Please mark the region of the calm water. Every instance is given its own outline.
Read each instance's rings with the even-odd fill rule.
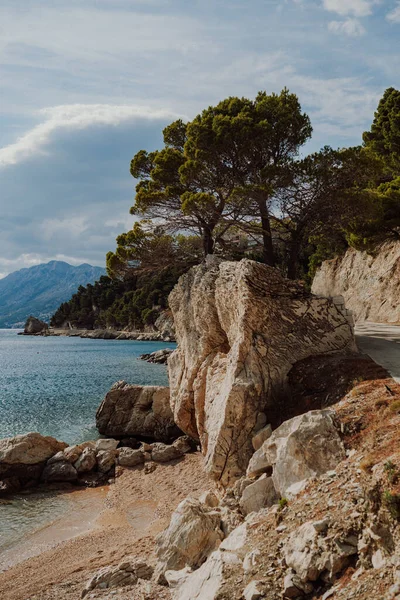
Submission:
[[[33,431],[53,436],[70,444],[96,438],[98,434],[95,428],[95,411],[113,382],[123,379],[132,384],[151,385],[168,385],[166,367],[138,360],[139,355],[175,345],[170,343],[80,339],[80,338],[18,336],[16,330],[0,330],[0,438]],[[71,499],[68,494],[40,493],[22,494],[0,501],[0,571],[6,564],[1,561],[9,550],[29,535],[71,510]],[[76,512],[78,506],[74,504],[72,509]]]
[[[37,431],[45,435],[51,435],[68,443],[76,443],[97,437],[95,426],[95,412],[105,394],[115,381],[124,380],[131,384],[152,385],[168,385],[166,366],[155,365],[137,359],[141,354],[167,347],[175,347],[172,343],[101,340],[61,337],[40,337],[18,336],[15,330],[0,330],[0,438],[7,437],[32,431]]]

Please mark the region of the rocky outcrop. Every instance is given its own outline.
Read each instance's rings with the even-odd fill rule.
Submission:
[[[371,255],[351,248],[343,255],[331,260],[325,261],[316,273],[312,287],[313,293],[329,297],[343,296],[348,309],[353,311],[356,321],[372,321],[386,323],[396,323],[400,321],[400,305],[399,301],[400,275],[400,241],[392,241],[384,244]]]
[[[140,386],[130,385],[121,380],[112,386],[96,413],[96,425],[100,433],[112,437],[138,436],[153,439],[157,441],[168,442],[179,436],[181,432],[175,424],[169,401],[169,388],[152,386]]]
[[[163,311],[157,319],[154,324],[156,329],[160,334],[162,339],[166,341],[171,341],[175,340],[176,333],[175,330],[175,326],[174,322],[173,317],[170,311]]]
[[[47,323],[44,322],[33,316],[29,316],[25,324],[24,331],[24,335],[36,335],[40,334],[43,335],[47,332],[49,327]]]
[[[185,567],[198,568],[218,545],[224,536],[220,526],[221,517],[218,512],[196,500],[188,498],[181,502],[172,516],[169,527],[157,537],[156,553],[158,560],[155,571],[157,580],[163,581],[167,570],[179,570]]]
[[[148,580],[152,577],[153,571],[153,567],[145,562],[141,561],[134,557],[126,557],[121,563],[116,566],[108,566],[101,569],[90,579],[83,591],[81,597],[83,598],[91,591],[97,589],[102,590],[121,587],[136,584],[139,579]]]
[[[207,471],[224,485],[241,476],[245,471],[253,450],[251,438],[268,423],[276,426],[282,417],[282,401],[287,385],[287,376],[293,365],[299,361],[313,355],[355,351],[352,322],[342,308],[330,300],[311,295],[298,283],[284,280],[277,270],[253,261],[221,262],[212,257],[203,264],[193,268],[181,278],[168,299],[176,326],[178,348],[168,360],[171,391],[171,404],[177,425],[190,436],[200,441]]]
[[[335,414],[329,410],[313,411],[289,420],[276,429],[251,458],[247,471],[248,476],[256,476],[266,472],[273,474],[271,478],[277,492],[281,497],[285,497],[300,490],[309,478],[318,476],[330,470],[335,469],[338,463],[345,459],[345,450],[339,435]]]
[[[151,363],[160,364],[167,364],[168,358],[173,352],[173,350],[169,348],[158,350],[154,352],[141,355],[140,359]]]

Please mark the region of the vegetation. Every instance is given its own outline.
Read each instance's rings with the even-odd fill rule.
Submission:
[[[160,309],[167,306],[167,295],[181,274],[211,253],[237,261],[245,256],[278,268],[290,279],[300,278],[310,282],[317,267],[322,261],[346,250],[350,246],[371,252],[383,240],[399,238],[400,224],[400,92],[390,87],[379,103],[370,131],[363,133],[363,146],[337,150],[327,147],[312,155],[299,158],[300,148],[311,138],[312,130],[309,118],[302,110],[297,96],[285,89],[279,94],[258,93],[254,100],[232,96],[203,111],[187,124],[178,119],[163,130],[163,148],[152,152],[141,150],[131,160],[130,170],[137,183],[131,214],[143,219],[118,237],[116,250],[107,254],[107,276],[96,284],[79,290],[68,303],[61,305],[51,324],[69,323],[79,326],[107,326],[139,328],[154,321]]]

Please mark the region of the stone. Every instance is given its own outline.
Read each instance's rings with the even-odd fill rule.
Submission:
[[[247,541],[248,533],[248,526],[246,522],[244,522],[233,530],[222,542],[220,545],[220,550],[225,550],[229,551],[236,552],[244,548]]]
[[[95,446],[96,452],[101,451],[116,450],[117,446],[118,448],[119,441],[111,438],[101,438],[96,441]]]
[[[10,438],[0,439],[0,465],[7,464],[35,464],[46,461],[57,453],[64,450],[68,445],[49,436],[42,436],[41,434],[32,432],[27,434],[20,435]]]
[[[261,582],[260,581],[252,580],[246,587],[243,592],[243,596],[244,600],[259,600],[263,598],[263,594],[260,587]]]
[[[79,458],[74,464],[74,466],[79,473],[86,473],[94,469],[97,463],[96,458],[96,453],[94,449],[87,447],[83,451]]]
[[[196,447],[193,442],[189,436],[181,436],[175,440],[172,444],[181,454],[185,454],[190,452],[197,448]]]
[[[115,465],[116,461],[117,452],[114,450],[102,450],[97,453],[97,458],[98,470],[103,473],[107,472]]]
[[[167,349],[163,349],[147,354],[140,355],[140,359],[151,363],[160,364],[167,364],[168,358],[172,354],[173,350],[169,348],[165,348]]]
[[[327,567],[327,557],[318,544],[318,533],[313,526],[311,521],[302,525],[290,535],[283,548],[283,553],[287,566],[293,569],[302,582],[312,581],[316,581],[320,575]]]
[[[240,565],[241,561],[234,553],[217,551],[213,552],[206,562],[193,572],[189,569],[185,568],[178,572],[174,571],[167,571],[166,575],[173,584],[173,600],[216,600],[218,597],[225,582],[229,580],[229,569],[232,565],[236,566]]]
[[[43,471],[42,476],[42,480],[46,482],[71,482],[76,480],[78,475],[77,471],[72,464],[67,461],[61,462],[59,461],[54,463],[46,465]]]
[[[84,449],[83,445],[75,445],[71,446],[68,446],[63,452],[65,459],[72,463],[73,464],[78,460],[82,453]]]
[[[219,504],[219,500],[215,493],[211,490],[207,490],[209,491],[202,492],[204,493],[200,496],[199,501],[211,508],[216,508]]]
[[[259,431],[253,436],[252,441],[253,448],[256,452],[268,438],[271,437],[272,433],[272,428],[270,424],[269,424]]]
[[[109,436],[123,437],[128,436],[140,436],[163,442],[169,442],[177,438],[182,433],[175,424],[170,406],[169,393],[169,388],[152,386],[142,386],[128,385],[125,381],[115,383],[106,396],[96,413],[96,425],[100,433]]]
[[[179,458],[183,456],[183,453],[179,450],[173,445],[168,445],[161,443],[155,443],[152,448],[151,455],[151,459],[156,462],[160,462],[162,463],[171,461]]]
[[[25,324],[24,331],[24,335],[33,335],[47,332],[49,327],[48,324],[42,321],[35,317],[29,316]]]
[[[146,563],[134,557],[127,557],[117,566],[108,566],[99,570],[89,581],[82,592],[81,598],[86,596],[90,591],[97,589],[102,590],[112,588],[121,587],[129,585],[135,585],[139,579],[150,580],[153,574],[153,568]]]
[[[143,464],[145,459],[144,454],[139,448],[135,450],[130,448],[124,448],[124,447],[120,449],[118,459],[118,464],[122,466],[129,467],[133,467],[138,465]]]
[[[259,428],[260,416],[266,415],[267,421],[274,426],[282,416],[282,405],[277,399],[284,397],[290,369],[298,361],[319,354],[355,352],[354,332],[346,317],[329,299],[313,296],[299,283],[284,279],[277,270],[260,263],[245,259],[239,262],[223,262],[215,257],[210,257],[203,263],[193,268],[182,276],[168,298],[175,322],[178,347],[168,360],[172,407],[176,424],[192,438],[200,441],[207,472],[225,487],[245,473],[247,465],[253,453],[252,438]]]
[[[283,591],[283,598],[298,598],[310,593],[313,591],[313,585],[309,583],[305,583],[301,581],[294,571],[290,571],[284,576]]]
[[[166,310],[161,312],[159,316],[156,320],[154,324],[155,327],[160,334],[162,339],[169,341],[175,341],[175,327],[173,317],[170,310]]]
[[[198,500],[187,498],[180,503],[172,515],[169,527],[156,538],[156,555],[158,560],[155,571],[157,581],[163,581],[166,570],[179,570],[187,566],[194,568],[199,567],[207,557],[219,544],[223,538],[223,533],[220,527],[220,517],[219,513],[207,507]]]
[[[273,478],[263,475],[255,482],[245,487],[240,502],[240,507],[244,515],[248,515],[252,512],[257,512],[261,509],[273,505],[279,498],[274,485]]]
[[[157,465],[155,463],[151,462],[144,465],[144,472],[145,474],[149,474],[153,472],[157,469]]]
[[[272,435],[251,458],[247,471],[248,476],[256,475],[264,470],[273,469],[272,477],[277,491],[284,498],[290,488],[292,492],[301,490],[305,481],[312,477],[318,476],[336,467],[338,463],[345,459],[345,450],[339,434],[334,412],[330,410],[322,410],[318,411],[312,411],[289,420],[285,422],[274,431]]]
[[[63,451],[59,451],[47,461],[47,464],[52,464],[56,462],[65,461],[66,459],[66,457]]]

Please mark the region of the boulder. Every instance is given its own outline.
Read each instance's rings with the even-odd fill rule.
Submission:
[[[299,283],[284,279],[276,269],[246,259],[239,262],[222,262],[213,256],[181,277],[169,297],[169,303],[174,317],[178,347],[168,360],[172,407],[177,425],[192,438],[200,441],[207,471],[224,486],[243,475],[253,452],[252,438],[265,423],[278,424],[283,417],[281,400],[286,390],[288,373],[296,362],[313,355],[356,351],[353,329],[346,315],[329,299],[313,296]]]
[[[96,459],[96,453],[94,449],[87,447],[83,451],[79,458],[74,464],[74,466],[78,473],[85,473],[89,472],[95,468],[97,462]]]
[[[169,348],[162,349],[151,353],[141,355],[139,359],[144,360],[150,363],[159,364],[167,364],[168,358],[172,354],[173,350]]]
[[[183,452],[173,445],[168,445],[161,443],[153,444],[151,452],[151,459],[156,462],[160,462],[162,463],[171,461],[179,458],[183,456]]]
[[[253,436],[252,441],[253,448],[256,452],[270,436],[271,438],[272,432],[272,428],[270,424],[268,424],[259,431]]]
[[[180,503],[173,514],[168,528],[156,538],[156,553],[158,561],[155,570],[157,581],[163,581],[166,570],[179,570],[187,566],[194,568],[199,567],[213,550],[217,547],[224,536],[220,526],[220,516],[218,512],[204,505],[196,499],[187,498]]]
[[[142,386],[128,385],[125,381],[115,383],[106,396],[96,413],[96,425],[100,433],[110,436],[122,437],[129,436],[138,436],[150,438],[158,441],[169,442],[182,434],[175,424],[169,401],[169,388],[152,386]]]
[[[120,448],[118,459],[118,464],[122,466],[129,467],[133,467],[144,463],[145,459],[144,453],[139,449],[133,449],[126,447]]]
[[[35,317],[29,316],[25,324],[24,331],[24,335],[33,335],[43,333],[47,331],[49,327],[48,324],[42,321]]]
[[[119,444],[118,440],[113,439],[101,438],[96,441],[95,446],[96,452],[101,451],[115,450],[118,446]]]
[[[59,442],[55,438],[42,436],[38,433],[30,433],[0,440],[0,484],[3,495],[4,494],[27,485],[32,485],[40,480],[44,468],[48,459],[57,454],[62,452],[68,445],[63,442]]]
[[[117,453],[116,450],[102,450],[97,453],[97,458],[98,470],[103,473],[107,472],[115,465]]]
[[[185,454],[192,451],[196,449],[196,445],[192,439],[188,436],[181,436],[172,443],[172,447],[173,445],[181,454]]]
[[[257,512],[263,508],[271,506],[280,498],[276,491],[272,478],[265,475],[263,475],[255,482],[245,487],[240,502],[240,506],[243,514],[247,515],[253,512]]]
[[[318,476],[328,471],[336,468],[337,464],[345,458],[345,450],[339,434],[334,412],[330,410],[319,410],[306,413],[285,422],[273,432],[272,436],[264,442],[260,449],[256,451],[250,461],[247,471],[248,476],[253,476],[272,469],[272,477],[276,490],[282,497],[287,495],[291,487],[294,493],[301,488],[301,484],[311,477]]]
[[[78,475],[77,471],[72,464],[67,461],[62,462],[58,461],[47,465],[44,469],[42,475],[42,480],[46,482],[71,482],[76,480]]]
[[[117,588],[130,585],[135,585],[139,579],[150,580],[153,573],[153,567],[142,561],[134,557],[127,557],[118,566],[108,566],[101,569],[89,580],[82,593],[81,598],[85,597],[89,592],[95,589],[102,590],[112,588]]]
[[[264,596],[265,595],[261,592],[261,588],[262,582],[256,580],[252,580],[246,587],[243,592],[243,596],[244,600],[261,600]]]

